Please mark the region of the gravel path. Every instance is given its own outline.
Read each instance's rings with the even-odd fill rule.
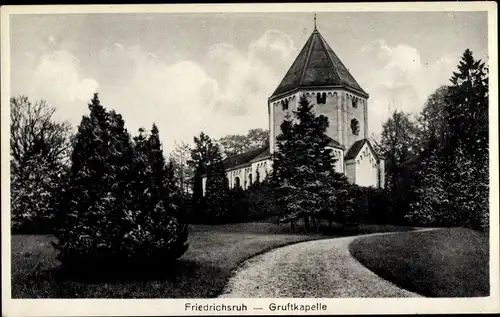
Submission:
[[[358,237],[351,237],[319,240],[300,243],[276,249],[253,258],[247,261],[237,270],[220,296],[228,298],[272,298],[293,297],[297,298],[312,297],[320,298],[357,297],[418,297],[419,295],[402,289],[376,275],[353,258],[348,250],[349,242]]]

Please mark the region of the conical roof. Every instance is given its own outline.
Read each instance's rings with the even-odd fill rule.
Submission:
[[[280,95],[298,88],[331,86],[342,86],[347,87],[367,97],[369,96],[359,85],[316,28],[313,32],[279,85],[270,98]]]

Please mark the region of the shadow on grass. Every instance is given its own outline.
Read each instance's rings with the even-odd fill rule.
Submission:
[[[208,298],[216,296],[217,292],[223,287],[230,270],[212,265],[208,263],[202,263],[189,260],[179,260],[166,266],[147,267],[143,266],[117,268],[116,270],[97,270],[83,269],[79,270],[56,267],[44,270],[36,270],[31,274],[20,279],[13,278],[13,298],[125,298]],[[16,285],[24,285],[24,290],[18,289]],[[21,296],[15,296],[20,293],[24,294]]]
[[[213,275],[223,270],[207,263],[181,259],[170,263],[158,264],[154,264],[148,263],[124,266],[117,265],[114,269],[110,267],[78,268],[74,268],[70,269],[62,267],[54,268],[50,274],[55,277],[60,281],[72,281],[81,283],[92,284],[123,282],[154,281],[163,281],[172,283],[176,283],[186,279],[194,280],[206,274]]]

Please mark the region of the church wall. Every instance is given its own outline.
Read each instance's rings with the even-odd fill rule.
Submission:
[[[355,160],[356,171],[355,176],[356,184],[362,186],[369,186],[378,187],[379,181],[379,167],[377,161],[368,144],[365,144],[356,157]]]
[[[228,184],[231,189],[235,187],[237,183],[237,178],[239,178],[240,187],[245,190],[253,183],[259,178],[259,182],[262,182],[266,177],[270,175],[272,168],[272,162],[269,158],[265,158],[265,159],[254,162],[250,165],[245,165],[239,168],[233,169],[226,172],[226,176],[228,180]],[[206,189],[206,183],[207,179],[206,176],[202,178],[202,189],[203,195],[205,195]],[[258,173],[259,177],[256,177]]]
[[[354,160],[348,160],[350,161],[346,161],[345,167],[346,173],[345,173],[350,183],[355,183],[356,181],[356,161]]]
[[[257,181],[261,182],[270,174],[271,170],[271,160],[269,159],[265,159],[265,160],[253,162],[251,168],[252,166],[252,175],[253,183]]]
[[[326,134],[334,140],[341,142],[342,133],[339,128],[339,112],[339,97],[340,91],[324,90],[319,90],[315,91],[304,91],[300,93],[305,94],[310,104],[314,105],[313,109],[316,115],[323,115],[327,117],[329,121],[329,125],[327,129]],[[323,95],[324,92],[326,98],[324,103],[317,104],[317,94]]]
[[[270,132],[275,137],[270,139],[271,153],[276,149],[276,138],[281,132],[280,125],[288,112],[293,117],[293,111],[297,109],[299,100],[301,95],[305,94],[310,103],[314,105],[313,109],[316,115],[325,115],[329,121],[329,125],[327,129],[327,135],[345,146],[346,150],[350,148],[354,142],[368,137],[367,108],[367,100],[344,90],[319,90],[303,90],[299,92],[277,100],[270,103],[270,114],[269,118],[270,122]],[[358,129],[357,134],[354,134],[351,127],[351,120],[356,119],[358,123]],[[317,93],[321,94],[325,93],[326,98],[325,103],[317,104]],[[283,102],[288,102],[288,108],[283,110]],[[353,106],[354,99],[356,107]]]
[[[245,166],[240,168],[231,170],[226,173],[226,175],[228,175],[229,184],[229,188],[235,188],[239,178],[239,184],[241,188],[246,189],[248,185],[246,184],[249,180],[249,176],[251,172],[251,167]]]
[[[270,112],[272,112],[269,119],[270,121],[270,131],[274,138],[270,138],[271,141],[270,148],[272,154],[276,148],[276,140],[277,136],[281,133],[281,124],[285,118],[286,114],[290,114],[293,119],[293,111],[297,109],[298,94],[293,94],[286,97],[277,100],[270,103]],[[287,103],[285,102],[289,103],[287,109],[283,109],[283,103]]]
[[[344,135],[343,136],[343,145],[345,145],[347,151],[351,147],[353,143],[359,140],[363,139],[368,135],[366,118],[367,120],[366,107],[366,99],[359,97],[348,92],[344,91],[341,97],[341,107],[343,126]],[[359,130],[356,136],[353,132],[351,126],[351,122],[353,119],[357,119],[359,126]],[[356,107],[353,106],[353,99],[355,102]]]

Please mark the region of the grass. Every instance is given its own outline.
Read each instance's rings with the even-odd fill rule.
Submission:
[[[208,298],[216,296],[223,287],[234,269],[243,261],[255,255],[277,247],[297,242],[322,238],[318,235],[282,234],[268,233],[281,230],[279,226],[243,224],[241,225],[215,226],[196,226],[191,229],[189,240],[190,246],[188,250],[173,267],[169,267],[160,272],[120,272],[120,277],[101,276],[96,273],[93,279],[83,280],[65,275],[58,269],[59,263],[56,259],[56,252],[49,243],[54,238],[47,235],[14,235],[11,240],[12,248],[12,298]]]
[[[171,267],[166,267],[160,271],[152,270],[144,270],[132,272],[123,272],[117,266],[115,274],[105,274],[81,272],[77,277],[65,274],[58,268],[59,263],[56,259],[57,254],[50,243],[54,238],[49,235],[14,235],[11,240],[12,250],[12,298],[210,298],[218,295],[235,269],[244,261],[254,256],[284,245],[316,239],[354,235],[359,233],[407,230],[412,229],[387,226],[365,226],[345,228],[337,225],[332,229],[321,228],[320,233],[303,233],[299,223],[297,227],[297,232],[291,233],[288,225],[279,225],[268,223],[245,223],[214,226],[196,225],[190,227],[189,242],[189,250]]]
[[[427,231],[412,232],[366,237],[356,239],[349,245],[349,251],[358,261],[381,277],[386,279],[403,288],[428,297],[476,297],[489,296],[489,240],[486,234],[468,229],[460,228],[450,228]]]

